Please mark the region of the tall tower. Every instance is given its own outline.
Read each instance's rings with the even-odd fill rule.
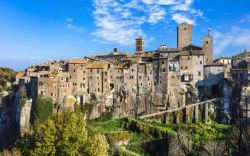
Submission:
[[[208,64],[214,63],[213,62],[213,38],[211,32],[212,34],[212,30],[210,28],[208,31],[208,36],[204,37],[203,40],[203,51],[205,55],[205,65]]]
[[[192,45],[192,25],[185,23],[181,24],[177,27],[177,47],[178,49],[182,49],[182,48],[187,46]]]
[[[140,55],[144,53],[144,39],[141,37],[140,37],[136,39],[136,55]]]

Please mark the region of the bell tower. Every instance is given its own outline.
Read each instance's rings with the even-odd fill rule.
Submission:
[[[185,23],[181,24],[177,27],[177,48],[180,49],[181,49],[187,46],[192,45],[192,25]]]
[[[213,62],[213,40],[212,33],[212,29],[209,29],[208,32],[208,36],[204,37],[203,40],[203,51],[205,55],[205,59],[204,63],[207,64],[212,64]]]
[[[134,54],[139,55],[140,55],[144,53],[144,39],[141,37],[140,37],[136,39],[136,53]]]

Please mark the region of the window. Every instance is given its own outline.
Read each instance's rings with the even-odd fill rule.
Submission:
[[[161,70],[164,72],[166,72],[166,69],[164,68]]]
[[[184,81],[189,81],[189,75],[184,75]]]
[[[160,62],[163,64],[166,62],[164,61]]]
[[[188,29],[185,27],[184,30],[185,31]]]
[[[187,70],[188,68],[186,65],[185,69]]]
[[[139,79],[141,79],[141,76],[139,76]]]
[[[130,79],[133,79],[133,76],[130,76]]]
[[[98,92],[100,92],[100,88],[98,88]]]
[[[99,69],[97,69],[97,73],[99,73]]]
[[[141,85],[142,87],[142,82]]]
[[[208,40],[207,42],[206,40],[206,44],[209,44]]]
[[[201,76],[201,72],[199,70],[198,72],[198,76]]]
[[[202,64],[202,61],[200,61],[200,64]]]
[[[190,60],[190,57],[188,55],[188,60]]]
[[[90,71],[92,74],[92,69]]]

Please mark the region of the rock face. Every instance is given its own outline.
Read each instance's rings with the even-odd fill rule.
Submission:
[[[20,131],[22,137],[24,134],[29,132],[30,130],[30,117],[32,105],[32,99],[28,100],[27,100],[24,106],[21,110],[20,121]]]
[[[21,107],[21,97],[19,93],[20,92],[14,92],[9,94],[5,94],[2,98],[2,106],[0,120],[0,148],[7,147],[16,141],[17,137],[18,138],[25,133],[28,133],[30,129],[30,116],[32,104],[32,100],[26,100],[23,107]]]
[[[249,119],[248,120],[249,122],[250,114],[250,87],[244,87],[242,90],[241,96],[240,105],[243,111],[242,112],[242,116]]]

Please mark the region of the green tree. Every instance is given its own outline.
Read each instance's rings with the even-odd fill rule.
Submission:
[[[75,155],[80,147],[85,141],[87,137],[87,132],[85,128],[85,123],[83,114],[81,113],[66,112],[59,115],[54,116],[53,118],[55,122],[57,132],[56,133],[57,137],[56,146],[56,150],[57,154]]]
[[[52,115],[53,111],[53,105],[52,100],[39,98],[37,99],[36,100],[36,101],[34,105],[33,114],[34,122],[35,126],[36,126],[43,122],[49,117]]]
[[[83,147],[81,148],[80,153],[85,156],[108,156],[109,145],[105,136],[100,134],[96,134],[96,135],[88,137],[88,138]]]
[[[24,137],[23,140],[19,146],[22,150],[22,155],[77,155],[79,148],[83,145],[87,138],[87,132],[85,128],[85,123],[84,118],[82,113],[76,113],[69,111],[60,114],[56,114],[47,119],[45,122],[37,126],[34,131],[34,134]]]
[[[45,123],[39,126],[35,135],[36,141],[35,145],[35,149],[32,153],[35,155],[55,155],[56,150],[55,146],[55,142],[57,138],[56,137],[56,127],[54,122],[52,119],[48,119]]]

